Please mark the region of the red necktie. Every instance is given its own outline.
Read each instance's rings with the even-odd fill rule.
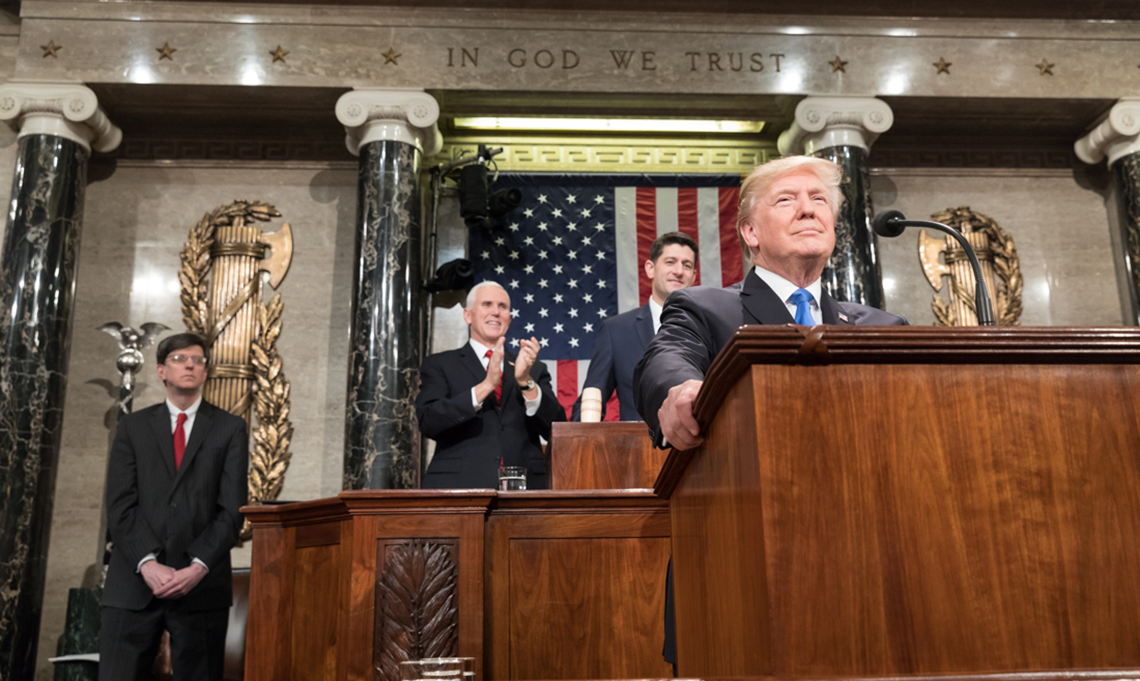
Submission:
[[[185,450],[186,442],[184,426],[188,416],[184,413],[179,413],[177,417],[177,423],[173,434],[174,440],[175,461],[176,471],[180,466],[183,456]]]
[[[500,379],[498,383],[495,388],[495,398],[496,404],[499,404],[501,400],[502,386],[502,378],[500,374]],[[488,349],[485,354],[484,357],[489,360],[492,355],[492,350]]]

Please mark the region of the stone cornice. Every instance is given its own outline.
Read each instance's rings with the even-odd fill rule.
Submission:
[[[1074,145],[1075,153],[1080,160],[1089,164],[1095,164],[1107,158],[1109,167],[1123,156],[1140,151],[1140,98],[1121,98],[1088,134],[1076,141]]]
[[[886,103],[873,97],[807,97],[797,105],[793,125],[780,135],[778,146],[781,155],[800,154],[811,154],[820,149],[836,146],[856,146],[868,151],[878,136],[890,128],[894,120],[892,111]]]
[[[122,131],[111,122],[99,106],[96,95],[86,86],[79,84],[22,82],[13,81],[0,86],[0,119],[17,131],[19,137],[38,134],[56,135],[75,141],[89,151],[93,147],[96,151],[105,152],[114,150],[122,140]]]
[[[442,137],[436,124],[440,113],[439,105],[435,98],[422,91],[379,88],[355,89],[340,97],[336,105],[337,119],[346,127],[346,145],[351,153],[359,156],[359,149],[370,142],[392,140],[414,145],[428,156],[438,153],[442,146]]]

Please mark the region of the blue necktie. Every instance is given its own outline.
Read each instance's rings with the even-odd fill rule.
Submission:
[[[801,325],[810,326],[816,325],[811,310],[812,294],[805,289],[799,288],[789,297],[788,302],[796,305],[795,323]]]

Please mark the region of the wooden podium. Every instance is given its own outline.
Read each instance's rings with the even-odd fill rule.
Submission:
[[[713,364],[695,408],[707,439],[696,451],[671,453],[657,483],[658,494],[670,497],[680,672],[684,676],[858,676],[1140,667],[1140,329],[830,328],[804,330],[789,326],[742,328]]]

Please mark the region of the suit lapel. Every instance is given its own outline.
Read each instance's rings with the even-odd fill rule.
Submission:
[[[186,446],[181,464],[178,468],[174,483],[177,485],[189,468],[194,458],[200,449],[211,426],[216,410],[214,406],[203,400],[200,405]]]
[[[744,310],[743,324],[758,324],[777,325],[794,323],[794,317],[789,313],[785,304],[759,277],[753,268],[746,277],[741,292],[741,299]]]
[[[501,380],[502,384],[502,393],[500,406],[507,403],[509,399],[513,399],[513,395],[517,389],[517,382],[514,376],[514,366],[517,356],[505,350],[504,355],[504,361],[503,372]]]
[[[175,477],[173,435],[171,428],[170,413],[168,406],[163,402],[155,407],[152,425],[159,448],[160,456],[171,480]]]
[[[840,312],[837,301],[825,291],[822,292],[821,311],[824,324],[839,325],[849,325],[851,323],[846,314],[840,317]]]
[[[458,349],[460,363],[468,370],[476,383],[481,382],[486,376],[486,371],[482,364],[482,359],[476,356],[475,352],[469,343]]]
[[[647,348],[654,336],[652,313],[649,304],[647,303],[640,308],[635,320],[636,333],[641,344],[642,352]]]

